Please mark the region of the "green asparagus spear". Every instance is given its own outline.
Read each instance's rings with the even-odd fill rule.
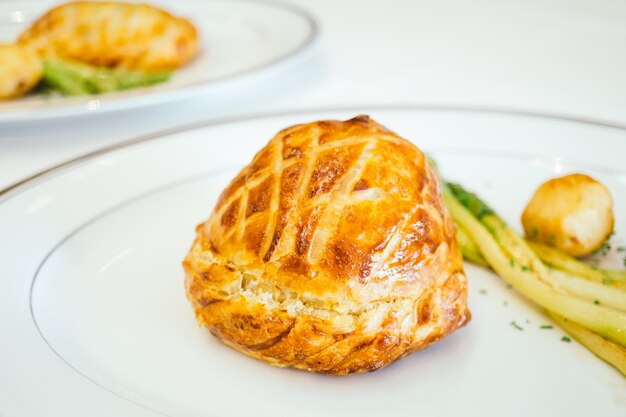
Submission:
[[[75,69],[71,66],[66,65],[65,61],[57,59],[45,59],[43,62],[44,73],[43,71],[43,83],[67,95],[77,96],[82,95],[87,95],[96,93],[92,86],[81,76],[77,74]]]
[[[572,295],[577,296],[597,305],[601,305],[611,307],[617,310],[626,312],[626,291],[590,281],[557,269],[550,269],[548,276],[549,280],[553,287],[563,290]]]
[[[104,93],[124,90],[138,87],[147,86],[166,81],[171,76],[169,72],[146,73],[138,71],[130,71],[98,67],[80,62],[57,58],[46,58],[43,62],[44,68],[43,81],[66,95],[84,95]]]
[[[561,289],[570,294],[575,295],[597,305],[602,305],[611,307],[622,311],[626,311],[626,291],[616,289],[610,286],[584,279],[567,271],[550,268],[544,278],[546,282],[556,289]],[[467,260],[480,266],[489,267],[476,244],[468,234],[463,227],[457,224],[457,241],[461,250],[463,257]],[[520,268],[523,268],[524,263],[520,263]]]
[[[626,313],[601,305],[597,305],[570,295],[554,287],[549,280],[547,269],[522,239],[481,200],[476,196],[467,192],[459,186],[451,185],[444,188],[444,200],[455,221],[465,229],[478,246],[483,256],[494,271],[525,296],[542,306],[590,329],[597,333],[626,347]]]
[[[459,201],[465,207],[483,224],[496,239],[502,248],[517,265],[524,269],[532,270],[538,277],[538,278],[546,283],[550,283],[549,274],[547,268],[536,254],[532,251],[523,238],[522,238],[512,229],[484,202],[476,195],[467,191],[458,184],[448,183],[447,188]]]
[[[475,264],[485,267],[489,267],[487,263],[480,252],[479,248],[476,244],[468,234],[463,227],[457,224],[457,231],[456,238],[462,254],[464,258]]]
[[[528,241],[528,243],[535,253],[546,263],[567,272],[589,280],[601,283],[605,285],[613,286],[621,288],[626,288],[626,271],[619,271],[597,268],[592,267],[566,254],[558,249],[540,243]]]

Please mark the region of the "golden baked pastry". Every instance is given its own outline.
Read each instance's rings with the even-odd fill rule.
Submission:
[[[18,43],[32,49],[42,56],[55,56],[83,61],[94,65],[147,71],[172,70],[186,63],[196,55],[198,50],[198,36],[194,27],[188,20],[175,17],[160,9],[148,5],[116,2],[94,2],[84,1],[67,3],[52,9],[39,19],[19,37]]]
[[[5,44],[0,44],[0,99],[11,98],[20,96],[32,89],[41,79],[43,72],[43,67],[40,58],[34,53],[24,48],[17,45]]]
[[[466,283],[461,256],[455,240],[455,226],[442,202],[438,179],[423,154],[417,147],[365,116],[346,121],[322,121],[290,127],[278,133],[235,178],[222,193],[210,218],[197,227],[197,238],[184,261],[186,290],[199,322],[227,344],[246,354],[278,366],[289,366],[310,371],[339,375],[376,370],[443,337],[468,322],[471,317],[466,305]]]

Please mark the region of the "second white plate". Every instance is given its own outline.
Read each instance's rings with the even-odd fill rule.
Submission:
[[[84,97],[45,97],[41,95],[33,95],[18,99],[0,102],[0,122],[30,121],[107,112],[146,106],[209,92],[217,86],[235,77],[249,76],[267,69],[274,69],[278,63],[284,63],[306,49],[313,41],[317,32],[317,26],[313,18],[305,12],[292,6],[279,3],[248,0],[187,0],[183,2],[172,0],[157,0],[150,3],[180,16],[189,18],[197,28],[201,37],[201,51],[199,56],[188,65],[175,72],[168,82],[147,88],[140,88],[118,93]],[[0,1],[0,42],[14,42],[22,31],[47,10],[60,1],[15,1]]]

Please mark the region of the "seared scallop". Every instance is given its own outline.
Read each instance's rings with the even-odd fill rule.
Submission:
[[[603,184],[588,176],[581,174],[573,174],[549,180],[540,186],[528,204],[522,216],[522,222],[526,235],[529,239],[541,242],[558,248],[568,254],[578,257],[587,255],[599,248],[612,232],[614,224],[613,207],[613,201],[610,192]]]

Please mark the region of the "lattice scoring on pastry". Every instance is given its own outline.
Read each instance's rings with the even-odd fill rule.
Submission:
[[[197,228],[197,237],[184,262],[187,293],[199,322],[230,346],[275,365],[333,374],[347,374],[377,369],[409,353],[424,347],[467,323],[471,315],[466,307],[466,280],[455,238],[455,227],[442,203],[438,181],[422,152],[418,148],[364,115],[344,122],[324,121],[290,127],[278,133],[235,178],[221,195],[210,218]]]
[[[87,62],[94,65],[151,71],[172,70],[183,65],[192,59],[198,52],[198,35],[195,28],[188,20],[176,17],[158,8],[144,4],[117,2],[77,1],[67,3],[53,8],[38,19],[20,35],[18,43],[42,56],[57,56]]]

